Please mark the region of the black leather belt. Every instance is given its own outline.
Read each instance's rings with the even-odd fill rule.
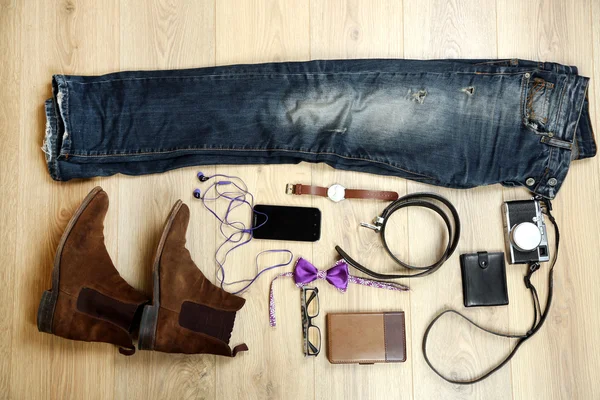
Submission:
[[[375,218],[374,225],[361,223],[361,226],[372,229],[380,234],[385,250],[396,263],[407,269],[421,271],[413,274],[383,274],[375,272],[364,266],[350,257],[347,253],[338,246],[334,247],[340,256],[350,265],[363,273],[378,279],[393,279],[419,277],[428,275],[438,270],[448,258],[452,255],[456,248],[460,237],[460,221],[458,213],[453,205],[446,198],[434,193],[415,193],[404,196],[393,202],[385,208],[381,215]],[[448,233],[448,243],[444,252],[438,260],[429,266],[422,267],[410,265],[402,261],[393,254],[388,245],[385,235],[386,224],[393,213],[403,208],[412,206],[428,208],[438,214],[443,220],[446,226]],[[450,215],[441,207],[436,202],[440,203],[448,209]]]

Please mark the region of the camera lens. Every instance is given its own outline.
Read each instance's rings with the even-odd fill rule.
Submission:
[[[511,233],[511,241],[520,251],[527,252],[535,250],[541,242],[542,237],[539,228],[534,224],[530,222],[524,222],[514,227]]]

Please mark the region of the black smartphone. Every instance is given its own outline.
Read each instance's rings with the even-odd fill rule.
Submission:
[[[253,232],[253,237],[257,239],[265,239],[315,242],[320,239],[321,223],[321,213],[319,209],[308,207],[277,206],[271,205],[255,205],[254,210],[252,224],[254,229]]]

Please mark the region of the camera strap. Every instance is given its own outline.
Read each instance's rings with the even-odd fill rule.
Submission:
[[[515,355],[520,347],[540,330],[547,318],[551,305],[553,297],[553,277],[554,269],[558,256],[560,235],[558,226],[555,219],[551,213],[551,204],[549,200],[543,200],[546,206],[544,213],[553,224],[555,232],[555,254],[550,266],[548,274],[548,291],[546,304],[542,312],[537,291],[535,287],[531,282],[531,277],[540,267],[539,263],[530,263],[524,279],[525,286],[531,293],[534,309],[533,322],[530,329],[524,334],[518,335],[494,331],[478,324],[463,314],[455,310],[450,309],[442,312],[432,320],[425,331],[423,338],[422,349],[424,358],[429,367],[439,376],[447,382],[455,384],[472,384],[482,381],[506,365]],[[479,329],[483,331],[496,336],[514,339],[518,339],[517,343],[507,356],[498,364],[488,371],[476,378],[471,380],[465,380],[453,379],[445,376],[433,366],[427,354],[427,342],[429,334],[433,326],[440,318],[448,313],[452,313],[461,317]]]

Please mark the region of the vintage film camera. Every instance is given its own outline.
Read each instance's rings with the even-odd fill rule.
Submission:
[[[502,209],[504,216],[504,221],[507,251],[510,256],[510,264],[523,264],[533,262],[548,262],[550,257],[549,252],[547,232],[543,216],[540,201],[533,199],[532,200],[512,201],[508,201],[504,203]]]

